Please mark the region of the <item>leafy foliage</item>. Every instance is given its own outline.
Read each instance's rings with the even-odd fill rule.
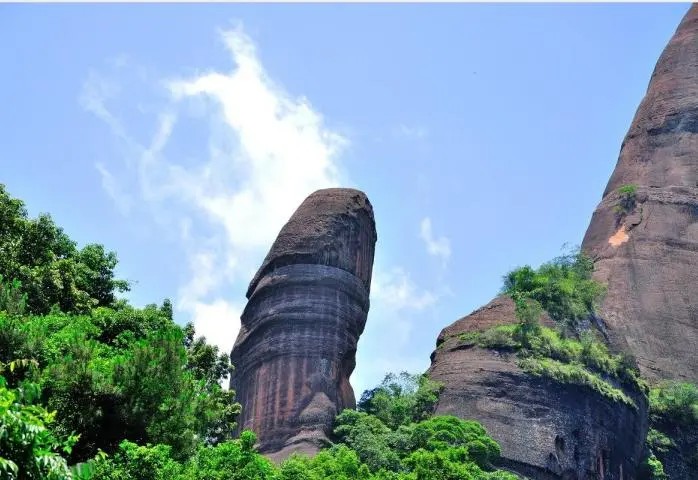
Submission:
[[[653,388],[650,392],[650,410],[653,423],[660,425],[674,425],[685,426],[698,424],[698,386],[690,383],[668,382]]]
[[[221,442],[231,437],[239,405],[233,402],[233,392],[224,391],[218,383],[230,372],[229,360],[202,339],[192,340],[194,333],[190,327],[186,333],[172,322],[166,303],[161,309],[153,305],[140,309],[124,306],[117,310],[102,307],[80,316],[61,314],[20,317],[0,314],[0,331],[12,333],[0,336],[0,356],[5,352],[19,352],[25,357],[37,359],[40,368],[31,376],[42,385],[44,404],[57,412],[56,427],[60,433],[80,432],[81,436],[71,456],[72,461],[81,461],[91,457],[100,449],[111,453],[124,438],[141,443],[161,443],[169,445],[177,456],[191,455],[199,438],[209,443]],[[212,356],[216,362],[204,361]]]
[[[115,278],[114,270],[118,261],[115,252],[107,252],[102,245],[94,244],[87,245],[81,249],[55,224],[49,215],[43,214],[33,219],[29,218],[23,202],[10,196],[0,183],[0,274],[3,279],[11,281],[10,286],[14,292],[13,299],[18,300],[17,292],[26,294],[26,309],[32,313],[49,313],[53,307],[65,312],[86,312],[97,306],[113,306],[116,301],[115,293],[129,290],[129,283]],[[0,292],[0,309],[14,313],[12,305],[9,311],[5,292]]]
[[[38,385],[25,382],[19,389],[8,389],[4,378],[0,376],[0,478],[11,480],[18,479],[35,480],[67,480],[73,477],[65,459],[60,454],[69,453],[77,438],[73,436],[61,439],[49,428],[54,421],[55,414],[49,412],[35,402],[39,392]]]
[[[605,287],[592,278],[593,268],[593,261],[578,250],[576,250],[556,258],[552,261],[542,265],[536,270],[529,266],[520,267],[508,273],[504,278],[503,293],[510,295],[515,302],[518,315],[523,323],[528,324],[538,319],[536,303],[549,314],[552,319],[561,324],[576,328],[579,321],[589,317],[605,292]]]
[[[669,455],[680,455],[684,458],[687,468],[698,471],[698,448],[694,443],[686,442],[686,438],[690,438],[692,434],[686,432],[695,432],[698,427],[698,386],[690,383],[672,381],[656,385],[650,392],[650,420],[651,428],[648,433],[646,442],[650,455],[643,464],[643,480],[666,479],[660,460],[666,460]]]
[[[95,480],[196,480],[200,479],[215,480],[272,479],[277,478],[277,470],[270,461],[255,451],[253,447],[256,440],[252,432],[247,431],[242,434],[240,439],[221,443],[215,446],[200,446],[195,453],[184,462],[180,462],[173,458],[171,447],[164,445],[153,445],[141,446],[128,441],[123,441],[113,457],[106,457],[96,462],[91,478]]]
[[[660,460],[652,453],[650,453],[639,466],[638,477],[639,480],[669,480],[669,478],[666,474]]]
[[[248,431],[243,432],[239,439],[227,441],[214,446],[200,445],[194,455],[181,461],[174,458],[170,447],[162,445],[140,446],[128,441],[122,442],[117,452],[112,456],[96,460],[91,480],[253,480],[430,480],[434,479],[463,480],[515,480],[515,476],[505,472],[492,470],[489,464],[499,456],[499,447],[478,423],[460,420],[454,417],[441,417],[437,416],[414,424],[400,426],[399,442],[365,445],[359,451],[348,443],[339,443],[321,451],[313,458],[294,454],[278,468],[254,450],[255,435]],[[367,423],[384,433],[390,430],[375,417],[364,412],[347,410],[338,417],[338,422],[348,436],[357,439],[362,437],[352,430],[364,430]],[[380,448],[392,453],[392,461],[386,464],[375,464],[370,462],[379,458],[370,450]]]
[[[635,208],[636,202],[637,185],[633,184],[624,184],[616,190],[618,197],[618,204],[614,208],[615,213],[619,215],[627,214]]]
[[[653,428],[649,428],[646,441],[648,447],[654,452],[660,453],[664,453],[668,452],[671,448],[675,447],[674,441],[669,437],[660,431]]]
[[[402,372],[398,375],[389,373],[378,387],[364,392],[357,406],[358,410],[373,415],[390,428],[394,428],[427,418],[433,413],[442,386],[430,380],[424,375],[412,375],[406,372]]]
[[[516,353],[519,359],[519,366],[529,373],[550,378],[562,383],[575,384],[591,388],[612,400],[634,405],[633,401],[619,388],[610,381],[632,386],[642,392],[647,392],[647,385],[640,377],[636,364],[624,354],[611,354],[605,344],[595,339],[591,332],[586,332],[578,338],[566,337],[556,330],[538,325],[533,331],[522,323],[518,324],[497,326],[482,332],[470,332],[458,336],[458,340],[465,344],[500,350],[509,350]]]
[[[581,365],[576,363],[569,364],[550,359],[540,358],[525,358],[519,361],[519,366],[525,371],[533,375],[548,377],[561,383],[578,385],[587,387],[616,402],[621,402],[633,407],[637,407],[634,401],[621,390],[588,370]]]

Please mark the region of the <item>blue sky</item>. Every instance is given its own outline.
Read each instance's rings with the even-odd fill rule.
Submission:
[[[490,300],[498,291],[503,273],[521,264],[537,265],[559,254],[564,243],[579,244],[617,158],[621,143],[659,55],[687,9],[688,4],[544,5],[261,5],[82,5],[0,5],[0,58],[4,67],[0,87],[0,179],[14,196],[25,200],[32,215],[48,211],[78,243],[100,242],[120,255],[119,274],[135,282],[129,297],[136,306],[172,298],[177,322],[195,321],[199,332],[228,351],[235,339],[247,284],[285,221],[308,193],[326,186],[351,186],[366,191],[375,208],[378,236],[371,309],[352,381],[358,396],[389,371],[425,371],[440,329]]]

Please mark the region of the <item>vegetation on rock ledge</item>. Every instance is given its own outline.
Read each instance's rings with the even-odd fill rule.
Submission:
[[[675,382],[666,382],[652,388],[650,392],[650,428],[646,440],[648,455],[643,463],[640,476],[640,480],[662,480],[667,478],[660,461],[677,454],[683,457],[687,467],[698,471],[698,445],[695,440],[698,436],[698,386],[689,383]],[[690,435],[694,438],[693,443],[685,441]]]
[[[483,348],[512,351],[516,354],[519,366],[528,373],[552,379],[558,382],[588,387],[609,398],[636,407],[635,402],[620,388],[624,384],[647,394],[648,388],[641,378],[633,357],[625,354],[612,355],[604,343],[598,340],[589,328],[584,328],[583,323],[594,315],[594,310],[605,291],[605,287],[592,278],[593,262],[579,251],[574,251],[544,264],[537,270],[527,266],[515,269],[504,277],[503,291],[513,299],[518,323],[493,327],[484,331],[473,331],[457,335],[460,345],[475,345]],[[544,310],[558,325],[557,329],[543,327],[539,321]]]
[[[635,208],[636,202],[637,185],[633,184],[625,184],[616,190],[619,199],[617,204],[614,208],[614,212],[618,215],[622,215],[630,213]]]

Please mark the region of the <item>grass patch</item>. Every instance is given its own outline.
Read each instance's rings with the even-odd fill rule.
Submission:
[[[577,249],[535,268],[528,266],[520,267],[508,273],[504,278],[503,293],[511,297],[515,305],[515,313],[518,323],[498,326],[482,331],[467,332],[455,336],[460,342],[458,346],[477,346],[483,348],[516,352],[520,368],[533,375],[547,377],[562,383],[586,386],[615,401],[625,403],[637,408],[635,402],[615,384],[631,386],[648,396],[649,388],[641,378],[634,358],[626,354],[615,355],[589,331],[582,328],[583,321],[589,320],[605,292],[605,286],[592,278],[594,267],[592,260]],[[543,310],[557,323],[557,329],[540,326],[540,318]],[[636,188],[622,188],[623,195],[635,195]]]
[[[635,406],[634,402],[620,389],[611,384],[605,377],[614,379],[621,383],[635,387],[647,395],[648,391],[647,384],[641,378],[631,359],[624,355],[612,355],[605,344],[597,340],[589,333],[584,334],[579,338],[565,337],[558,330],[540,326],[524,336],[522,324],[496,326],[482,332],[472,331],[455,336],[460,346],[476,346],[487,349],[515,351],[519,361],[519,366],[528,373],[539,376],[545,376],[560,382],[586,386],[613,400]]]
[[[589,371],[583,365],[576,363],[563,363],[559,361],[547,358],[526,357],[521,359],[516,363],[526,372],[535,376],[550,378],[561,383],[584,386],[592,389],[615,402],[622,402],[637,409],[636,403],[620,389],[614,386],[607,381],[603,380],[600,376]]]

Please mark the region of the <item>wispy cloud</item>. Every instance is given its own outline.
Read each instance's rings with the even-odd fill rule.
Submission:
[[[411,139],[422,140],[426,139],[428,135],[428,131],[425,127],[421,126],[408,125],[404,124],[399,124],[392,129],[393,136],[400,138],[406,138]]]
[[[422,288],[403,267],[386,268],[379,264],[374,270],[371,291],[371,307],[365,333],[361,340],[357,355],[357,371],[352,377],[352,384],[356,390],[357,397],[364,390],[372,387],[381,381],[386,373],[403,371],[420,372],[425,369],[428,361],[427,357],[415,356],[410,347],[414,339],[414,326],[430,316],[429,312],[445,292]]]
[[[121,214],[126,215],[129,213],[133,204],[133,200],[131,196],[123,190],[111,172],[103,164],[99,162],[94,165],[101,177],[101,181],[102,187],[114,203],[117,209]]]
[[[196,329],[227,351],[231,348],[239,326],[240,305],[226,299],[222,288],[234,281],[248,281],[247,274],[257,266],[283,224],[307,195],[316,189],[339,185],[340,181],[337,171],[338,155],[348,142],[326,126],[322,117],[305,98],[292,96],[270,79],[258,58],[255,46],[241,27],[218,33],[236,67],[229,73],[209,72],[193,77],[150,81],[163,86],[169,96],[157,115],[155,132],[150,140],[137,142],[124,126],[128,123],[114,113],[116,100],[126,96],[117,80],[93,71],[85,83],[81,97],[82,106],[105,123],[130,153],[123,167],[137,179],[137,193],[155,211],[158,221],[174,222],[179,232],[190,270],[189,281],[180,288],[177,306],[195,321]],[[198,102],[200,121],[211,123],[207,143],[198,149],[205,153],[192,168],[169,146],[187,132],[178,130],[178,122],[189,120],[186,107],[192,102]],[[113,174],[102,164],[97,164],[105,191],[125,211],[128,197],[118,190]],[[126,64],[121,59],[110,64],[121,73]],[[208,228],[199,230],[193,226],[204,222]]]
[[[429,217],[425,217],[420,224],[420,238],[424,241],[428,254],[434,256],[439,257],[445,263],[450,258],[451,252],[450,241],[447,237],[443,236],[436,238],[433,233],[431,220]]]
[[[341,155],[350,142],[330,126],[307,98],[290,94],[277,82],[270,79],[257,54],[256,45],[240,27],[218,33],[235,66],[228,72],[208,71],[192,77],[150,78],[126,56],[110,63],[111,73],[90,72],[81,95],[81,105],[104,123],[121,143],[124,160],[121,165],[97,165],[106,193],[117,202],[126,197],[139,202],[139,208],[150,211],[152,220],[178,235],[188,275],[178,290],[176,306],[185,319],[194,321],[197,331],[225,351],[230,351],[240,326],[239,316],[244,306],[246,285],[282,227],[305,197],[319,188],[351,184],[340,175]],[[407,350],[415,320],[435,304],[440,294],[419,287],[404,267],[375,265],[371,310],[360,354],[371,357],[359,365],[358,385],[362,388],[380,380],[386,371],[411,367]],[[386,331],[393,332],[389,348],[381,345]],[[199,153],[193,158],[183,155],[181,146]],[[204,129],[204,137],[191,135],[190,128]],[[405,130],[401,133],[422,136],[425,132]],[[123,78],[130,70],[134,78]]]

